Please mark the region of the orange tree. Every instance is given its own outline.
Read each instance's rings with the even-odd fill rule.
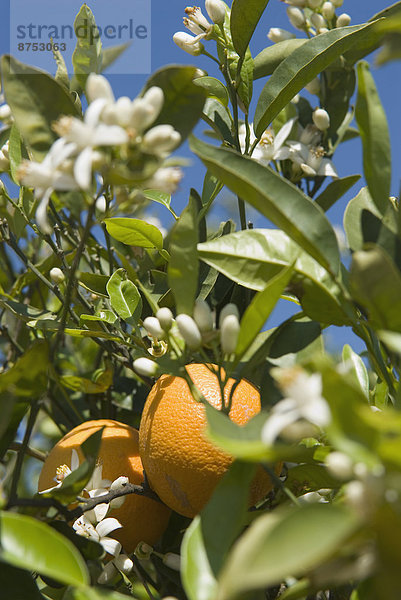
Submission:
[[[268,18],[268,0],[205,0],[206,17],[199,7],[187,7],[184,23],[190,33],[178,32],[173,41],[192,56],[194,66],[167,66],[151,76],[137,99],[117,98],[102,72],[122,49],[103,50],[99,38],[77,41],[71,78],[58,48],[53,48],[58,67],[55,77],[6,55],[1,60],[3,103],[0,109],[0,167],[4,176],[0,194],[1,415],[0,426],[0,578],[3,597],[64,600],[174,597],[185,600],[286,599],[398,600],[401,559],[401,434],[399,377],[401,346],[400,202],[390,195],[391,159],[389,128],[366,57],[375,50],[378,65],[399,58],[400,1],[360,25],[352,25],[339,0],[286,0],[288,19],[298,35],[273,26],[267,35],[273,43],[253,58],[249,47],[258,20]],[[184,172],[171,153],[189,137],[189,147],[205,166],[203,190],[193,190],[179,217],[170,203]],[[360,136],[365,187],[358,174],[342,178],[334,163],[337,146]],[[347,344],[340,356],[332,357],[324,349],[323,331],[330,325],[350,327],[365,346],[360,356]],[[233,191],[240,229],[230,220],[213,229],[208,213],[219,203],[223,187]],[[325,213],[357,183],[359,189],[344,211],[345,240],[339,240]],[[175,223],[166,236],[144,217],[144,209],[154,202],[172,213]],[[272,329],[268,319],[280,298],[296,307],[293,315]],[[84,3],[73,26],[97,31],[94,15]],[[195,67],[201,53],[219,66],[220,80]],[[270,224],[255,230],[247,219],[250,206]],[[207,124],[210,144],[190,133],[201,118]],[[265,82],[253,111],[250,107],[255,79]]]

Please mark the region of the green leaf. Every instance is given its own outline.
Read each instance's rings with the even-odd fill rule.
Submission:
[[[31,400],[38,397],[46,391],[48,382],[48,378],[47,371],[49,363],[49,358],[48,353],[49,349],[46,341],[38,341],[25,351],[10,369],[0,374],[0,393],[7,392],[18,398]]]
[[[290,289],[292,293],[298,297],[304,309],[311,318],[324,322],[343,324],[348,323],[345,301],[338,286],[332,282],[325,269],[320,266],[315,260],[305,253],[283,232],[279,230],[256,229],[235,233],[198,245],[198,252],[201,259],[237,283],[254,290],[262,291],[270,279],[278,274],[282,268],[295,263],[294,270],[294,277]]]
[[[113,324],[117,321],[117,317],[113,311],[102,309],[98,313],[94,314],[80,314],[80,320],[85,322],[86,321],[104,322],[106,323]]]
[[[358,78],[358,91],[355,114],[363,146],[363,164],[365,177],[372,199],[382,214],[386,210],[390,193],[391,179],[391,146],[386,116],[380,101],[375,84],[370,72],[369,64],[364,61],[357,66]]]
[[[161,112],[157,120],[152,126],[166,123],[172,125],[181,135],[183,142],[196,124],[201,115],[204,104],[207,97],[207,91],[195,84],[193,80],[197,77],[197,71],[196,67],[171,65],[164,67],[153,74],[146,84],[144,92],[152,86],[158,86],[163,90],[165,101]]]
[[[338,551],[356,530],[358,526],[358,519],[344,507],[332,505],[315,504],[291,510],[282,510],[278,509],[255,520],[237,543],[227,561],[219,583],[218,600],[229,600],[244,596],[246,592],[278,584],[287,577],[299,577],[308,572]]]
[[[234,139],[232,135],[232,120],[228,109],[217,100],[213,98],[208,98],[204,106],[203,112],[202,114],[204,121],[210,125],[220,139],[234,145]]]
[[[136,325],[139,318],[142,312],[142,300],[139,292],[134,283],[127,278],[126,270],[122,269],[118,269],[110,278],[107,284],[106,288],[110,298],[111,305],[120,318],[132,325]]]
[[[5,55],[1,61],[1,68],[6,99],[12,110],[16,125],[25,143],[30,149],[35,160],[42,160],[57,137],[51,125],[62,115],[79,116],[71,97],[66,90],[49,75],[40,70],[21,63],[11,56]]]
[[[31,574],[27,571],[13,566],[4,562],[0,562],[0,588],[5,598],[15,600],[44,600]]]
[[[273,310],[290,280],[293,273],[293,266],[283,269],[283,270],[269,281],[264,289],[255,295],[251,303],[247,308],[242,318],[236,351],[236,359],[241,358],[251,345]]]
[[[342,359],[346,366],[355,377],[363,392],[369,399],[369,378],[367,370],[364,363],[362,359],[359,355],[354,352],[350,345],[347,344],[343,346]]]
[[[158,228],[151,224],[147,223],[141,219],[125,218],[116,217],[118,218],[109,218],[104,220],[108,233],[117,240],[127,245],[145,248],[156,248],[159,250],[163,250],[163,237]]]
[[[60,381],[63,385],[69,389],[76,391],[80,391],[86,394],[96,394],[103,393],[109,388],[112,383],[112,377],[107,381],[101,382],[103,383],[94,382],[89,379],[82,377],[65,375],[60,377]]]
[[[229,95],[226,86],[219,80],[213,77],[207,76],[203,76],[195,79],[194,84],[204,89],[208,92],[208,96],[216,99],[220,102],[227,108],[229,103]]]
[[[264,167],[252,159],[225,148],[215,148],[191,136],[190,147],[201,159],[210,171],[232,190],[280,228],[319,263],[334,274],[338,273],[340,262],[337,240],[333,229],[321,209],[315,205],[312,201],[295,186],[268,167]]]
[[[325,189],[315,200],[316,204],[317,204],[326,212],[355,184],[357,183],[361,176],[359,175],[353,175],[342,178],[339,178],[332,181]]]
[[[68,588],[63,596],[63,600],[126,600],[127,596],[111,589],[103,589],[99,587],[87,587],[81,586],[78,588]]]
[[[102,44],[98,28],[97,28],[94,16],[90,8],[84,3],[74,21],[74,29],[77,39],[77,43],[72,56],[72,61],[75,76],[82,89],[85,89],[86,81],[90,73],[100,73],[102,66]]]
[[[326,133],[327,137],[336,143],[338,135],[337,133],[345,119],[349,113],[350,102],[355,90],[356,80],[355,69],[348,69],[340,68],[338,69],[330,69],[326,70],[322,78],[322,93],[321,91],[322,105],[330,116],[330,126]]]
[[[130,42],[126,42],[126,43],[110,47],[103,48],[101,54],[101,71],[103,72],[121,56],[124,52],[124,51],[130,47]]]
[[[70,88],[70,83],[67,66],[66,65],[63,56],[59,50],[55,50],[53,46],[52,48],[53,56],[57,65],[57,70],[55,76],[55,80],[61,85],[69,92]]]
[[[382,48],[375,58],[375,66],[382,66],[393,60],[397,60],[401,59],[401,37],[400,33],[390,33],[385,37]]]
[[[401,333],[401,274],[387,253],[381,247],[370,244],[363,250],[354,253],[350,273],[350,286],[354,299],[366,309],[371,325],[375,328],[392,330]]]
[[[173,292],[176,305],[177,314],[184,313],[192,315],[193,308],[198,286],[198,279],[199,267],[197,251],[198,231],[198,223],[197,204],[192,192],[188,204],[184,210],[172,229],[171,234],[169,251],[171,256],[168,267],[168,282]]]
[[[297,39],[295,38],[282,41],[269,46],[260,52],[254,59],[254,78],[255,80],[260,78],[270,76],[280,64],[282,62],[295,50],[304,44],[306,40],[304,39]]]
[[[230,25],[233,44],[235,49],[240,56],[244,56],[255,29],[267,5],[269,0],[233,0],[231,11]]]
[[[214,600],[216,596],[217,583],[212,571],[207,554],[201,526],[201,518],[198,514],[193,520],[191,524],[186,531],[182,542],[181,551],[181,577],[185,592],[189,600]]]
[[[366,187],[361,189],[357,195],[349,202],[344,213],[344,219],[343,223],[350,249],[354,251],[362,249],[365,242],[362,226],[362,217],[364,213],[369,212],[381,219],[381,214],[372,199],[367,188]]]
[[[228,552],[244,525],[249,503],[249,488],[255,473],[256,465],[235,461],[230,467],[216,487],[210,500],[200,514],[203,539],[209,563],[216,578],[223,565]]]
[[[9,149],[10,169],[12,177],[14,182],[18,184],[17,175],[17,170],[21,163],[22,159],[22,142],[20,134],[14,122],[11,128],[9,142]]]
[[[171,207],[171,194],[158,190],[153,190],[149,189],[143,191],[143,195],[148,199],[163,205],[166,207],[176,220],[179,218],[177,216]]]
[[[78,278],[79,284],[83,286],[84,288],[97,295],[104,297],[108,296],[106,287],[109,279],[108,275],[98,274],[100,273],[79,272]]]
[[[255,111],[254,128],[256,136],[260,137],[271,122],[290,101],[304,86],[325,69],[348,49],[354,46],[361,39],[368,35],[372,25],[367,24],[334,29],[308,40],[280,63],[266,84],[261,94]]]
[[[12,565],[34,571],[46,576],[51,577],[67,585],[77,585],[89,583],[89,575],[84,560],[72,543],[46,524],[26,515],[1,511],[0,516],[0,559]]]

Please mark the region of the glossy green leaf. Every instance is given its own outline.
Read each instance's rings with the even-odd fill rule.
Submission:
[[[147,82],[145,90],[153,86],[161,87],[164,93],[165,101],[161,112],[157,120],[152,126],[166,123],[172,125],[181,135],[183,141],[193,129],[201,115],[204,104],[207,97],[207,91],[195,84],[193,80],[197,77],[197,71],[196,67],[188,66],[166,66],[154,73]]]
[[[143,195],[148,199],[155,202],[161,204],[166,207],[175,219],[179,219],[171,207],[171,194],[158,190],[149,190],[143,190]]]
[[[20,600],[44,600],[34,579],[31,573],[26,570],[18,568],[4,562],[0,562],[0,588],[5,599]]]
[[[151,224],[147,223],[141,219],[126,218],[122,217],[104,219],[108,233],[117,240],[127,245],[136,246],[146,248],[156,248],[161,251],[163,247],[163,237],[158,228]]]
[[[342,178],[334,179],[325,189],[315,200],[316,204],[317,204],[326,212],[355,184],[357,183],[361,176],[359,175],[352,175]]]
[[[67,67],[63,56],[59,50],[55,50],[53,46],[52,52],[57,66],[57,70],[55,76],[55,80],[61,85],[69,92],[70,90],[70,82]]]
[[[367,188],[366,187],[361,189],[357,195],[349,202],[344,213],[344,218],[343,222],[349,246],[354,251],[362,249],[365,242],[362,226],[362,218],[363,212],[369,212],[381,219],[381,214],[372,199]]]
[[[294,264],[294,277],[290,289],[292,293],[298,297],[309,316],[314,319],[317,312],[319,321],[341,324],[345,324],[347,319],[339,288],[332,282],[327,273],[317,262],[305,253],[283,232],[279,230],[255,229],[235,233],[198,245],[199,257],[205,262],[239,284],[254,290],[262,291],[268,281],[278,274],[282,268]]]
[[[73,588],[71,587],[67,589],[63,597],[63,600],[126,600],[127,596],[111,589],[98,587],[81,586],[78,588]]]
[[[35,160],[42,160],[57,137],[51,125],[62,115],[68,115],[79,116],[69,93],[49,75],[38,69],[23,64],[10,56],[6,55],[0,60],[6,99],[12,110],[16,125],[25,143],[31,151]]]
[[[256,336],[260,331],[273,310],[284,291],[292,276],[293,272],[293,266],[284,269],[270,280],[264,289],[256,294],[247,308],[241,320],[241,325],[236,350],[236,357],[239,358],[246,352],[253,342]]]
[[[67,388],[76,391],[80,391],[86,394],[98,394],[103,393],[109,388],[112,383],[112,375],[108,382],[105,381],[100,383],[92,381],[89,379],[82,377],[65,375],[60,378],[60,382]]]
[[[383,46],[380,51],[375,58],[375,65],[382,66],[392,61],[401,59],[401,37],[400,33],[390,33],[384,38]]]
[[[214,600],[216,596],[217,583],[212,571],[208,558],[203,537],[201,523],[201,518],[198,514],[193,520],[191,524],[187,529],[184,535],[181,548],[181,576],[184,589],[189,600]]]
[[[114,312],[109,310],[104,309],[95,314],[80,314],[80,321],[87,322],[93,321],[98,322],[103,322],[113,324],[117,321],[117,317]]]
[[[123,54],[125,50],[129,48],[130,44],[129,42],[121,44],[105,48],[102,48],[101,59],[101,71],[103,72],[110,66]]]
[[[236,544],[227,562],[219,582],[218,600],[229,600],[245,596],[246,592],[278,584],[287,577],[299,577],[320,564],[340,549],[356,530],[358,526],[358,519],[344,507],[332,505],[316,504],[290,510],[277,509],[271,513],[263,515],[253,523]]]
[[[369,398],[369,378],[367,370],[363,361],[361,357],[355,352],[353,350],[349,344],[345,344],[343,348],[342,357],[344,364],[355,377],[361,388],[366,397]]]
[[[134,283],[127,278],[126,270],[122,269],[118,269],[110,278],[107,284],[106,288],[110,298],[110,302],[113,309],[119,316],[122,319],[128,323],[135,325],[141,314],[142,310],[142,300],[139,292]]]
[[[203,76],[195,79],[194,84],[204,89],[208,92],[208,97],[213,97],[222,103],[226,107],[228,107],[229,101],[229,97],[227,89],[225,85],[219,80],[213,77],[207,76]]]
[[[340,260],[337,240],[333,229],[321,209],[314,204],[302,191],[268,167],[264,167],[253,160],[226,148],[216,148],[192,137],[190,143],[191,148],[201,159],[210,171],[234,192],[251,205],[280,228],[310,255],[324,267],[336,274],[339,269]]]
[[[401,276],[399,270],[386,252],[381,248],[372,244],[365,249],[354,253],[350,273],[350,286],[354,298],[360,305],[366,309],[370,322],[374,328],[392,330],[401,333]]]
[[[285,40],[274,44],[261,51],[254,59],[254,78],[255,80],[260,78],[270,76],[281,63],[297,49],[305,43],[306,39],[298,39],[294,38],[294,39]]]
[[[26,350],[25,353],[18,358],[13,366],[0,374],[0,392],[6,392],[20,398],[32,399],[39,396],[44,393],[47,387],[48,379],[47,371],[49,363],[49,358],[48,354],[49,350],[48,345],[46,341],[38,341]]]
[[[46,524],[26,515],[9,512],[0,512],[0,559],[12,565],[34,571],[53,578],[67,585],[77,585],[89,583],[89,575],[84,560],[72,543]]]
[[[246,51],[242,64],[240,74],[238,90],[238,96],[243,106],[240,108],[245,109],[244,112],[247,112],[252,99],[253,91],[254,63],[249,47]],[[237,74],[239,66],[239,58],[236,53],[228,62],[228,66],[232,80],[236,80],[238,76]]]
[[[230,25],[233,44],[235,49],[240,56],[244,56],[255,29],[269,1],[270,0],[233,0],[231,11]]]
[[[197,251],[198,231],[198,218],[196,202],[192,194],[191,195],[188,204],[175,224],[171,232],[170,244],[169,251],[171,256],[168,267],[168,281],[173,293],[176,305],[177,314],[184,313],[192,315],[193,308],[198,286],[198,279],[199,267]]]
[[[55,315],[49,311],[36,308],[32,306],[11,300],[0,299],[0,305],[4,308],[8,310],[19,319],[25,322],[34,321],[45,319],[55,319]]]
[[[202,115],[204,121],[210,125],[220,139],[234,145],[234,139],[232,135],[232,120],[228,109],[217,100],[213,98],[208,98],[205,104]]]
[[[21,163],[22,159],[22,142],[21,137],[17,128],[14,123],[11,128],[9,142],[9,151],[10,169],[12,177],[14,182],[18,184],[17,175],[17,170]]]
[[[355,114],[363,146],[363,165],[365,178],[372,198],[379,210],[383,214],[387,206],[391,183],[391,147],[387,119],[379,98],[376,87],[367,62],[363,61],[357,66],[358,78],[358,91]]]
[[[97,273],[81,272],[78,275],[78,280],[80,285],[81,285],[86,289],[95,294],[100,296],[107,297],[107,291],[106,286],[109,279],[107,275]]]
[[[74,21],[74,29],[77,39],[77,43],[72,56],[72,62],[74,70],[74,74],[81,88],[85,89],[86,81],[90,73],[100,73],[102,66],[102,44],[100,35],[92,12],[88,5],[83,4]]]
[[[235,461],[218,484],[210,500],[200,514],[203,539],[209,563],[216,578],[223,565],[229,550],[244,526],[249,503],[249,487],[255,474],[255,466],[244,462]]]
[[[262,91],[255,110],[254,125],[255,134],[260,137],[268,126],[277,115],[304,86],[361,39],[368,35],[371,25],[367,24],[334,29],[308,40],[283,61],[279,65],[274,72]]]
[[[350,104],[355,90],[356,80],[355,69],[348,69],[340,68],[338,69],[327,69],[322,79],[322,88],[321,92],[322,104],[330,116],[330,126],[326,134],[329,139],[336,141],[337,137],[337,132],[341,126],[350,110]]]

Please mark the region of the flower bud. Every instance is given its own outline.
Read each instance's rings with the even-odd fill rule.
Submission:
[[[4,105],[0,106],[0,120],[6,120],[11,118],[12,116],[12,114],[10,106],[7,104],[2,104]]]
[[[202,333],[207,332],[212,330],[214,325],[214,321],[212,313],[210,308],[206,301],[201,299],[196,299],[193,314],[194,319],[199,329]]]
[[[139,560],[148,560],[152,554],[153,552],[153,547],[148,544],[145,542],[140,542],[135,549],[134,554]]]
[[[306,4],[306,0],[286,0],[286,3],[293,6],[298,7],[304,8]]]
[[[177,190],[178,186],[182,179],[184,175],[182,170],[178,167],[169,166],[171,167],[161,167],[152,175],[150,179],[146,180],[146,187],[150,189],[155,189],[163,191],[167,193],[172,194]]]
[[[313,10],[317,9],[321,5],[322,1],[322,0],[308,0],[308,6]]]
[[[162,307],[157,311],[156,316],[162,328],[165,332],[169,331],[172,325],[173,321],[173,315],[171,311],[168,307]]]
[[[238,318],[235,314],[228,314],[221,323],[220,334],[221,346],[224,353],[231,354],[235,352],[238,340],[239,333],[240,329],[240,324]]]
[[[141,375],[147,377],[153,377],[157,374],[158,370],[158,364],[153,361],[145,357],[141,357],[133,361],[133,366],[136,372]]]
[[[320,131],[324,131],[328,129],[330,126],[330,119],[329,115],[326,110],[318,108],[313,112],[312,117],[313,121],[315,125]]]
[[[151,86],[145,93],[142,99],[147,103],[153,108],[154,112],[155,120],[159,115],[164,103],[164,95],[163,91],[160,87],[156,86]]]
[[[176,32],[173,37],[173,41],[183,50],[188,53],[194,56],[197,56],[201,54],[203,50],[203,45],[196,38],[185,32]]]
[[[316,77],[306,85],[305,88],[310,94],[317,95],[320,93],[321,86],[320,85],[320,81],[318,77]]]
[[[335,7],[332,2],[328,1],[325,1],[322,7],[322,13],[323,17],[329,21],[334,17],[335,13]]]
[[[337,8],[342,6],[343,4],[343,0],[331,0],[331,2],[334,6],[335,7]]]
[[[205,7],[208,14],[210,18],[214,23],[219,24],[223,24],[225,19],[226,11],[225,3],[221,0],[205,0]]]
[[[351,459],[344,453],[335,451],[326,456],[325,462],[327,469],[331,475],[340,480],[346,480],[350,479],[353,475],[353,464]]]
[[[327,24],[324,18],[320,14],[316,13],[315,13],[311,15],[310,20],[313,26],[318,31],[319,31],[327,26]]]
[[[345,27],[349,25],[351,21],[351,16],[346,13],[343,13],[337,18],[336,23],[336,27]]]
[[[184,314],[179,314],[176,318],[177,325],[181,335],[189,348],[192,350],[196,350],[201,347],[202,341],[201,334],[196,323],[193,318],[188,315]]]
[[[267,36],[273,43],[277,43],[285,40],[292,39],[296,37],[295,34],[293,34],[284,29],[276,27],[270,28],[270,29],[267,35]]]
[[[94,73],[90,73],[87,80],[86,85],[86,93],[89,103],[97,99],[102,98],[109,100],[110,102],[114,102],[114,95],[112,89],[108,80],[104,76]]]
[[[102,194],[96,201],[96,210],[103,213],[107,210],[106,209],[107,206],[105,197]]]
[[[287,14],[291,24],[296,28],[301,29],[303,29],[306,23],[305,15],[304,15],[303,11],[298,8],[294,7],[288,7],[287,10]]]
[[[160,124],[147,131],[143,138],[143,145],[146,150],[151,153],[160,156],[167,152],[171,152],[181,142],[181,136],[170,124]]]
[[[232,303],[228,303],[228,304],[224,306],[220,313],[219,320],[219,327],[221,328],[223,322],[227,315],[235,315],[239,321],[239,313],[238,309],[236,305]]]
[[[165,336],[165,332],[160,323],[158,318],[150,316],[144,319],[143,324],[148,333],[153,337],[159,339],[163,339]]]
[[[124,554],[120,554],[112,560],[115,566],[118,570],[123,572],[125,574],[129,574],[132,570],[134,566],[133,562],[128,556]]]
[[[164,564],[168,567],[174,570],[179,571],[180,571],[180,567],[181,559],[180,555],[171,552],[167,552],[169,553],[164,554],[163,559],[162,559]]]
[[[63,272],[60,268],[56,267],[54,267],[49,271],[50,278],[54,283],[59,284],[65,281],[65,276]]]

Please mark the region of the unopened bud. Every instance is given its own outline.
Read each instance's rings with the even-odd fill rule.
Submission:
[[[143,324],[148,333],[153,337],[159,339],[163,339],[165,336],[165,332],[161,325],[159,319],[151,316],[144,319]]]
[[[167,152],[171,152],[181,142],[181,136],[170,124],[160,124],[147,131],[143,138],[143,145],[145,149],[155,155],[160,156]]]
[[[196,299],[193,314],[194,319],[199,329],[202,333],[207,332],[212,330],[214,325],[213,315],[209,306],[206,301],[201,299]]]
[[[223,322],[225,318],[229,315],[235,315],[239,321],[239,311],[237,307],[234,303],[228,303],[228,304],[224,306],[220,313],[219,320],[219,327],[221,328]]]
[[[141,375],[147,377],[153,377],[157,374],[158,370],[158,364],[153,361],[145,357],[141,357],[133,361],[133,366],[136,372]]]
[[[337,18],[336,23],[336,27],[345,27],[349,25],[351,21],[351,17],[350,15],[346,13],[343,13]]]
[[[56,267],[55,267],[51,269],[49,274],[51,279],[54,283],[59,284],[65,281],[65,276],[63,272],[60,268]]]
[[[174,570],[179,571],[180,571],[180,567],[181,559],[180,555],[173,553],[169,552],[165,554],[164,553],[163,560],[162,558],[164,564],[168,567]]]
[[[5,120],[9,119],[12,115],[10,106],[7,104],[2,104],[4,105],[0,106],[0,120]]]
[[[285,40],[292,39],[296,37],[296,35],[291,33],[284,29],[277,27],[270,28],[270,29],[267,35],[267,37],[274,43],[278,43]]]
[[[176,318],[177,325],[180,333],[189,348],[193,350],[197,350],[201,346],[202,342],[201,334],[197,325],[193,318],[188,315],[184,314],[179,314]]]
[[[319,130],[323,131],[327,130],[330,126],[330,119],[329,115],[326,110],[317,108],[314,112],[313,111],[312,118],[314,123]]]
[[[319,31],[327,26],[327,23],[321,14],[315,13],[311,15],[310,20],[313,26],[318,31]]]
[[[165,332],[169,331],[172,325],[173,321],[173,315],[171,311],[168,307],[162,307],[157,311],[156,316],[161,326]]]
[[[106,210],[107,205],[106,200],[104,196],[100,196],[96,201],[96,209],[100,212],[104,213]]]
[[[125,554],[121,554],[119,555],[113,559],[113,562],[115,566],[118,570],[123,572],[125,574],[129,574],[132,570],[134,568],[134,564],[132,560],[126,555]]]
[[[342,6],[343,4],[343,0],[331,0],[331,3],[337,8]]]
[[[238,340],[239,333],[240,329],[240,324],[237,316],[233,314],[226,316],[222,322],[220,330],[220,334],[221,346],[224,353],[231,354],[235,352]]]
[[[208,14],[210,18],[214,23],[219,24],[224,23],[226,12],[226,8],[224,2],[221,0],[205,0],[205,7]]]
[[[310,94],[318,95],[320,92],[321,87],[320,85],[320,81],[318,77],[316,77],[306,85],[305,88]]]
[[[178,46],[183,50],[188,53],[194,56],[197,56],[201,54],[203,50],[203,45],[198,41],[191,35],[185,32],[178,32],[173,35],[173,40],[176,44]]]
[[[317,9],[321,5],[322,1],[322,0],[308,0],[308,6],[313,10]]]
[[[114,103],[114,95],[111,87],[109,82],[104,76],[94,73],[90,73],[87,80],[86,85],[86,94],[89,102],[92,102],[97,99],[102,98],[106,99]]]
[[[343,481],[350,479],[353,475],[353,463],[351,459],[344,453],[335,451],[330,453],[325,459],[325,462],[327,469],[331,475],[340,480]]]
[[[147,90],[142,98],[144,101],[152,106],[154,114],[154,118],[156,119],[158,115],[159,115],[164,103],[164,92],[159,86],[153,86]]]
[[[287,14],[291,24],[296,28],[301,29],[303,29],[305,25],[306,21],[303,11],[298,8],[292,6],[287,8]]]
[[[140,542],[135,549],[134,554],[139,560],[148,560],[152,554],[153,552],[153,547],[148,544],[144,542]]]
[[[329,21],[334,17],[335,13],[335,7],[333,3],[329,1],[325,1],[322,7],[322,13],[323,17]]]
[[[287,0],[287,4],[291,4],[290,5],[302,8],[304,8],[306,4],[306,0]]]

